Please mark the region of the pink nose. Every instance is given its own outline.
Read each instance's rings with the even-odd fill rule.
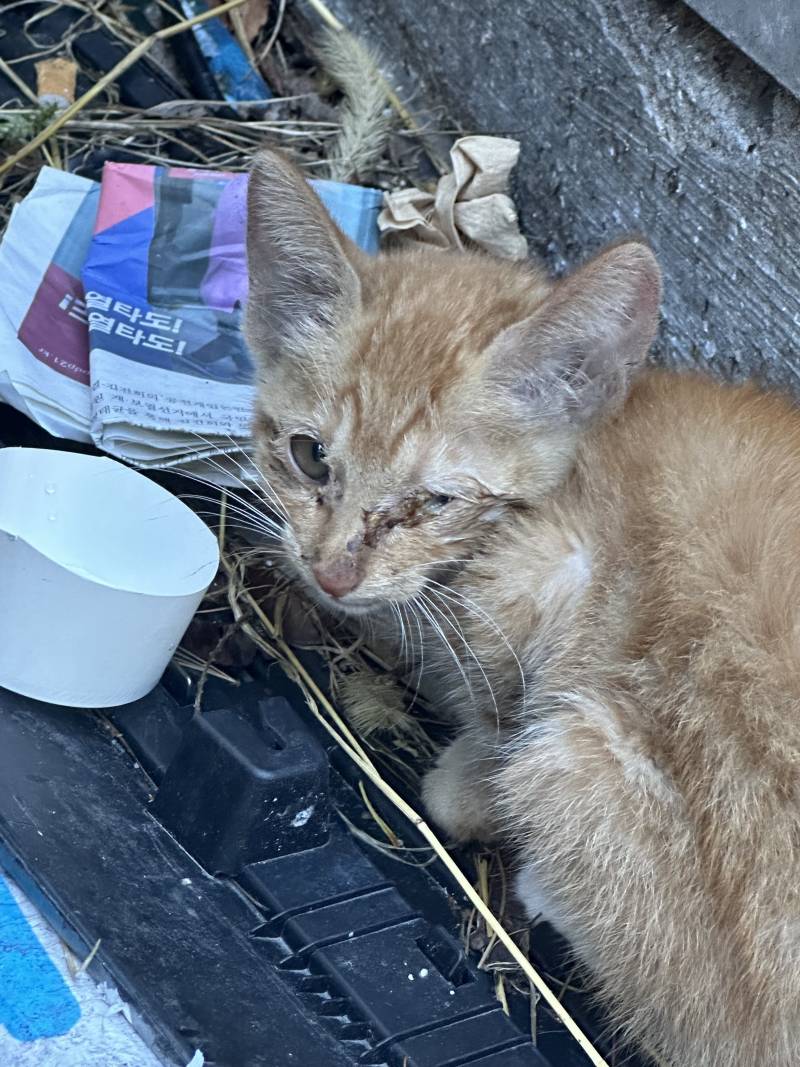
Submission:
[[[317,564],[312,567],[313,572],[321,589],[334,598],[341,598],[356,588],[362,579],[354,559],[348,556]]]

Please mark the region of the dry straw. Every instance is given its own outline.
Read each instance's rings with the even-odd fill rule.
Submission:
[[[44,144],[63,126],[67,123],[152,48],[156,42],[168,39],[212,18],[218,17],[243,5],[248,0],[228,0],[228,2],[201,14],[166,27],[143,39],[132,48],[130,52],[78,99],[62,111],[58,115],[48,126],[0,165],[0,176],[8,172],[22,160]]]

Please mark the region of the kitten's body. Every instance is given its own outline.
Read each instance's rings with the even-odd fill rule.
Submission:
[[[261,413],[261,461],[290,516],[287,544],[297,571],[323,601],[354,613],[421,610],[427,663],[464,730],[425,783],[425,800],[434,818],[456,838],[501,832],[519,856],[518,891],[533,915],[544,908],[594,973],[616,1020],[674,1067],[788,1067],[800,1062],[800,593],[800,415],[781,398],[653,371],[628,382],[651,337],[659,283],[652,256],[640,245],[620,245],[556,288],[537,274],[480,259],[428,252],[369,265],[334,235],[286,164],[267,156],[255,176],[250,237],[252,288],[249,331],[252,347],[269,355]],[[329,475],[320,483],[291,468],[286,451],[299,433],[325,442]],[[293,231],[265,208],[268,179],[294,211]],[[297,222],[311,228],[326,271],[315,276]],[[273,256],[259,292],[259,253]]]
[[[800,511],[800,417],[779,399],[655,373],[640,380],[619,417],[586,440],[570,482],[535,516],[522,516],[485,559],[459,576],[458,585],[506,634],[525,670],[528,691],[522,704],[503,704],[500,734],[474,668],[470,673],[485,714],[468,726],[477,752],[500,749],[504,759],[488,771],[487,798],[475,798],[475,774],[449,762],[426,782],[427,806],[445,827],[465,838],[482,832],[489,798],[500,826],[521,849],[520,897],[560,927],[615,1001],[618,1017],[675,1065],[794,1065],[800,1061],[800,573],[797,558]],[[492,682],[516,677],[515,661],[484,620],[465,612],[459,622]]]

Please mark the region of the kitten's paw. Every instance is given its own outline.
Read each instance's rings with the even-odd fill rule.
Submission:
[[[531,864],[524,864],[517,872],[515,878],[515,890],[526,911],[528,920],[532,922],[539,920],[544,920],[563,933],[558,919],[557,912],[549,895],[542,888],[536,868]]]
[[[491,816],[486,775],[490,761],[476,750],[476,744],[469,735],[462,735],[444,750],[433,769],[425,775],[422,785],[422,797],[425,808],[435,823],[442,828],[453,842],[463,842],[474,839],[489,842],[497,835]]]

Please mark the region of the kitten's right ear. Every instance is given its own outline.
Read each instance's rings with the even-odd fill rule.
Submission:
[[[249,290],[244,327],[249,345],[255,356],[270,360],[285,355],[299,356],[319,350],[345,317],[359,305],[361,287],[357,269],[366,256],[339,230],[299,169],[277,152],[266,149],[257,155],[250,174],[248,190],[247,247]]]

